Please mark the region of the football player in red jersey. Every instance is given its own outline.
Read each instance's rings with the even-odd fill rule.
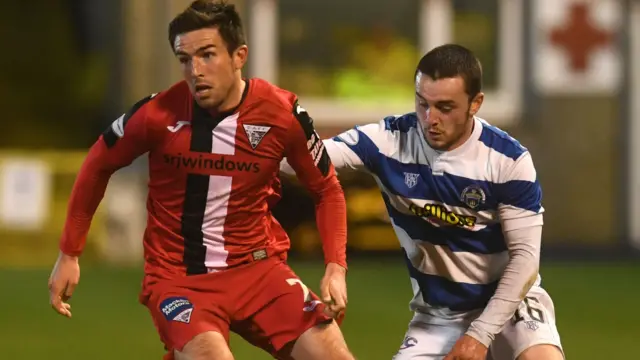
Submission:
[[[164,91],[144,98],[114,122],[91,148],[77,178],[70,198],[67,218],[60,243],[60,255],[49,280],[50,300],[53,308],[62,315],[71,316],[69,300],[79,280],[79,259],[95,211],[102,198],[111,174],[146,153],[149,159],[148,219],[144,239],[145,274],[140,300],[149,310],[170,358],[183,359],[233,359],[228,344],[230,330],[280,359],[353,359],[334,318],[340,315],[346,306],[346,209],[344,196],[333,167],[306,111],[299,105],[295,95],[259,79],[243,79],[241,74],[248,52],[239,16],[233,5],[213,0],[196,0],[169,24],[169,40],[183,71],[184,80]],[[326,271],[321,283],[321,299],[311,292],[285,263],[290,241],[269,210],[279,197],[279,164],[285,156],[301,180],[315,197],[317,224],[323,243]]]

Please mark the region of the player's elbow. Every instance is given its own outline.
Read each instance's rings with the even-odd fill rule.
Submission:
[[[513,258],[519,259],[524,263],[530,264],[532,266],[539,266],[540,252],[533,246],[529,246],[525,245],[518,246],[516,247],[512,247],[509,251],[509,255],[510,259],[515,259]]]
[[[345,197],[343,189],[335,174],[333,174],[324,182],[323,186],[314,191],[314,199],[316,204],[333,203],[331,204],[341,203],[345,203]]]
[[[510,258],[507,266],[507,270],[523,274],[530,277],[527,283],[528,288],[532,286],[539,272],[540,258],[538,254],[528,249],[517,248],[519,249],[513,249],[509,251]]]
[[[103,141],[100,138],[89,150],[80,169],[83,171],[101,176],[111,176],[118,168],[117,164],[114,164],[114,159],[105,145]]]

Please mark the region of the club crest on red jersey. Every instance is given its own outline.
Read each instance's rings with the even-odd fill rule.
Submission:
[[[269,131],[272,128],[269,126],[263,126],[243,124],[243,127],[248,138],[250,144],[254,150],[255,150],[264,137]]]

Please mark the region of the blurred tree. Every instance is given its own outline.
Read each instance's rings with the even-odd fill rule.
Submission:
[[[419,56],[418,45],[418,13],[421,1],[417,0],[392,1],[380,0],[329,0],[319,1],[279,0],[279,68],[277,84],[302,96],[338,97],[361,101],[377,102],[381,100],[406,102],[407,96],[411,97],[413,92],[412,76]]]
[[[0,57],[0,104],[8,126],[0,135],[0,147],[35,148],[72,148],[86,145],[87,134],[92,125],[88,116],[100,102],[105,81],[105,62],[98,57],[87,57],[82,54],[74,37],[74,31],[83,31],[73,28],[71,13],[71,1],[32,0],[28,2],[1,2],[0,7],[0,32],[6,35],[4,56]]]
[[[420,57],[419,50],[410,40],[394,33],[392,26],[377,26],[363,33],[363,38],[351,46],[347,63],[341,68],[334,71],[334,89],[333,94],[341,98],[360,99],[367,99],[371,101],[380,101],[406,103],[407,99],[411,99],[415,90],[412,79],[416,64]]]

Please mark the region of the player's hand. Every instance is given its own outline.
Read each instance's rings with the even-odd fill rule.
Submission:
[[[67,317],[71,318],[71,306],[67,302],[71,297],[79,281],[80,271],[78,257],[66,255],[61,252],[52,271],[48,284],[50,303],[53,309],[60,314]]]
[[[329,316],[336,318],[346,309],[347,301],[346,276],[346,269],[338,264],[332,263],[327,264],[325,274],[321,281],[320,289],[321,291],[321,299],[325,305],[325,313]]]
[[[463,335],[455,344],[451,351],[449,353],[443,360],[485,360],[487,355],[488,350],[486,346],[474,338],[468,335]]]

